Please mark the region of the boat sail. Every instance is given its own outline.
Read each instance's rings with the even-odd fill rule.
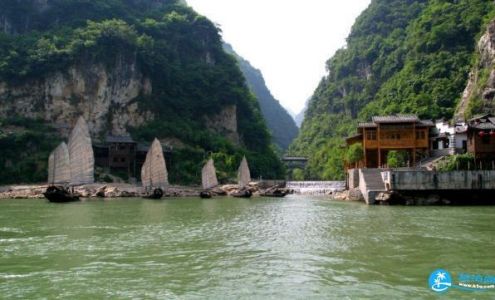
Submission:
[[[48,164],[48,183],[51,185],[67,185],[71,180],[70,165],[69,152],[67,144],[63,142],[50,154]]]
[[[155,138],[148,152],[144,163],[141,172],[141,178],[143,186],[149,192],[155,189],[160,189],[163,196],[163,190],[168,184],[168,175],[164,156],[163,155],[163,150],[159,140]]]
[[[250,171],[246,157],[244,156],[242,161],[238,170],[238,183],[240,188],[245,188],[250,183],[251,179]]]
[[[94,183],[94,156],[91,139],[88,126],[83,117],[80,117],[71,133],[68,146],[69,150],[71,180],[70,184],[74,186]]]
[[[202,185],[203,189],[207,190],[212,188],[218,186],[218,182],[216,174],[216,170],[215,168],[213,159],[210,158],[207,163],[206,163],[202,169]]]

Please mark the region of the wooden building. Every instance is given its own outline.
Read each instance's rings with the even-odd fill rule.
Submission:
[[[350,145],[357,143],[361,143],[364,151],[364,160],[357,165],[368,168],[377,168],[385,166],[388,152],[393,150],[402,151],[407,151],[410,165],[414,165],[421,159],[429,156],[430,145],[429,138],[430,129],[436,126],[431,120],[420,120],[417,116],[411,115],[392,115],[390,116],[374,116],[371,123],[360,123],[358,127],[358,134],[347,139],[347,144]]]
[[[487,114],[478,116],[468,121],[468,131],[467,129],[468,137],[468,152],[473,154],[477,160],[485,160],[490,161],[495,160],[495,117],[491,114]]]
[[[105,141],[108,148],[108,167],[111,169],[116,169],[126,171],[130,177],[135,174],[136,162],[136,157],[137,143],[129,136],[107,136]]]

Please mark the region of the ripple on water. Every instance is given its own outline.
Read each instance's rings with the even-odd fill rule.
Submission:
[[[424,209],[420,208],[374,207],[310,198],[289,197],[285,199],[214,199],[207,201],[196,199],[171,200],[155,202],[137,200],[115,201],[108,203],[93,201],[74,206],[43,206],[31,201],[22,202],[26,209],[19,209],[19,204],[12,210],[0,201],[0,210],[14,225],[0,228],[0,294],[8,298],[225,298],[368,298],[383,299],[431,296],[424,285],[428,275],[440,260],[445,268],[455,270],[462,261],[472,269],[466,271],[486,270],[495,250],[492,239],[495,225],[490,216],[495,212],[492,208]],[[35,213],[41,209],[43,217]],[[477,252],[477,261],[471,258]]]

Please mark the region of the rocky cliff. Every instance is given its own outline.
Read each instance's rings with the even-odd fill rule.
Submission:
[[[83,115],[88,122],[93,139],[102,141],[107,134],[120,135],[131,134],[136,141],[147,143],[157,137],[163,141],[174,141],[174,157],[170,172],[172,182],[187,183],[199,182],[198,173],[207,155],[216,156],[219,170],[227,180],[235,171],[243,156],[247,155],[254,176],[277,177],[283,173],[281,164],[271,149],[270,137],[260,111],[259,105],[251,93],[234,59],[223,51],[219,30],[211,22],[177,0],[96,0],[90,1],[68,0],[6,0],[0,15],[0,166],[7,166],[0,177],[0,182],[39,181],[45,177],[47,154],[70,130],[78,116]]]
[[[477,46],[476,61],[471,72],[469,74],[468,82],[464,91],[456,113],[456,119],[460,120],[478,113],[491,113],[495,112],[495,19],[488,26],[487,30],[480,39]]]
[[[106,134],[121,135],[129,134],[128,128],[141,126],[155,117],[154,113],[148,110],[140,110],[137,100],[138,96],[149,96],[152,92],[152,83],[150,78],[143,75],[134,57],[125,57],[118,55],[111,66],[106,66],[99,62],[88,62],[70,66],[68,69],[54,72],[45,77],[29,79],[19,83],[0,82],[0,119],[15,115],[33,119],[40,119],[52,124],[66,137],[69,128],[73,126],[80,115],[84,116],[88,123],[91,133],[95,139]]]

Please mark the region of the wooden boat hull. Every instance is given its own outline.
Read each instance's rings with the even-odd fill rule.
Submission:
[[[203,191],[200,193],[200,197],[204,199],[208,199],[212,198],[212,193],[208,191]]]
[[[64,188],[62,187],[61,187],[52,186],[47,188],[47,189],[43,194],[48,200],[49,201],[53,203],[65,203],[79,201],[79,197],[73,194]]]
[[[152,191],[154,192],[149,195],[142,197],[146,199],[158,200],[162,198],[164,194],[163,190],[161,188],[157,188]]]
[[[272,191],[266,192],[261,194],[261,196],[266,197],[274,197],[281,198],[285,197],[288,193],[287,191],[283,190],[281,190],[277,189]]]
[[[243,190],[232,194],[233,197],[240,198],[251,198],[252,194],[253,193],[249,190]]]

